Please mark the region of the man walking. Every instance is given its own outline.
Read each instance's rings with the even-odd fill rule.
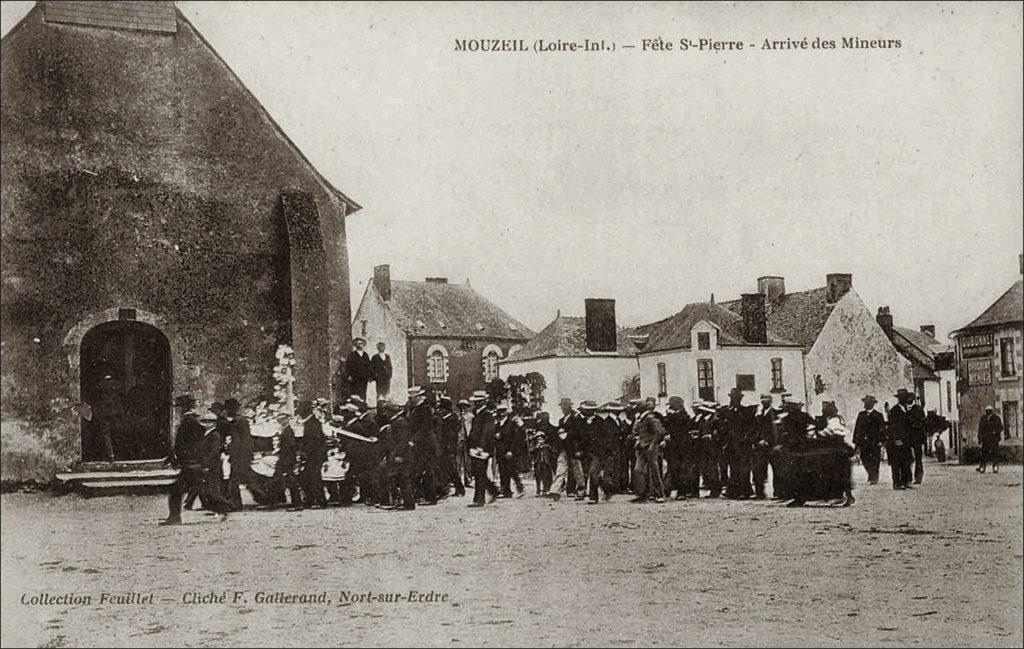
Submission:
[[[441,474],[453,485],[456,496],[465,496],[465,487],[458,467],[458,455],[460,451],[460,432],[461,424],[459,418],[454,411],[451,397],[443,395],[438,398],[437,418],[440,453]]]
[[[382,341],[377,343],[377,353],[371,358],[370,365],[370,373],[374,381],[378,401],[389,399],[390,391],[390,385],[393,373],[393,366],[391,357],[386,351],[386,344]]]
[[[511,415],[508,406],[501,404],[496,407],[495,434],[495,443],[501,493],[501,497],[508,498],[512,496],[511,485],[514,481],[516,488],[516,497],[522,497],[524,493],[524,488],[518,472],[518,456],[525,444],[525,432],[522,425]]]
[[[897,405],[890,410],[886,432],[887,442],[887,453],[892,473],[893,488],[898,490],[909,489],[912,481],[912,466],[914,462],[914,453],[911,447],[917,437],[915,432],[918,427],[923,427],[923,417],[913,405],[914,394],[901,387],[895,395],[898,401]]]
[[[651,498],[657,503],[665,502],[660,463],[661,443],[665,435],[665,430],[660,420],[655,416],[654,409],[656,402],[653,397],[648,397],[640,406],[640,412],[634,424],[634,435],[636,439],[636,476],[635,485],[636,497],[630,502],[641,503]]]
[[[562,445],[565,461],[565,487],[567,495],[575,495],[576,500],[584,500],[586,478],[583,472],[582,459],[582,416],[573,407],[573,401],[568,398],[563,398],[558,402],[562,413],[557,425],[558,431],[558,437]],[[556,477],[556,485],[559,478],[563,477],[560,472]]]
[[[885,428],[885,422],[882,413],[875,409],[876,399],[873,395],[866,395],[862,400],[865,408],[858,414],[854,428],[853,443],[859,454],[868,476],[868,484],[877,484],[879,476],[879,468],[881,456],[881,444],[883,440]]]
[[[315,509],[322,508],[327,505],[322,479],[323,464],[327,459],[327,444],[321,423],[314,413],[312,400],[301,400],[296,407],[296,412],[302,427],[302,452],[303,462],[301,470],[301,481],[305,497],[304,506]]]
[[[175,399],[175,406],[181,413],[180,422],[176,430],[175,443],[169,463],[181,470],[178,479],[171,487],[168,499],[168,516],[160,525],[180,525],[183,494],[187,491],[199,494],[205,508],[217,514],[219,520],[226,520],[231,504],[222,497],[206,468],[211,456],[215,459],[214,467],[220,472],[220,458],[221,440],[215,429],[216,417],[211,414],[202,422],[195,410],[195,400],[189,395],[182,395]]]
[[[494,452],[495,440],[495,426],[493,418],[486,405],[488,397],[487,393],[483,391],[475,391],[470,400],[475,410],[473,414],[472,427],[467,443],[469,447],[470,463],[474,486],[474,502],[467,507],[483,507],[486,503],[486,496],[491,496],[491,502],[499,496],[499,490],[487,474],[488,461]]]
[[[978,437],[981,448],[981,462],[976,470],[981,473],[985,472],[986,464],[991,464],[993,473],[998,473],[999,461],[999,447],[1003,426],[1001,418],[995,414],[993,406],[989,405],[985,409],[985,414],[979,419]]]
[[[368,382],[373,379],[369,355],[365,350],[366,339],[357,336],[353,341],[353,349],[347,357],[345,366],[346,374],[350,387],[351,394],[358,394],[365,402]]]

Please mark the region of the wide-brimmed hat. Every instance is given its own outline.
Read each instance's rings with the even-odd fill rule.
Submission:
[[[216,424],[218,420],[217,414],[210,412],[206,412],[200,416],[200,421],[204,424]]]
[[[354,345],[361,342],[365,345],[367,341],[366,340],[365,338],[361,337],[354,337],[352,343],[353,341],[353,346]]]
[[[474,391],[469,398],[469,402],[476,402],[485,401],[489,398],[487,392],[483,391]]]
[[[738,387],[734,387],[728,392],[729,396],[735,396],[737,395],[742,396],[744,395],[744,391]]]
[[[878,399],[874,396],[869,394],[864,396],[861,400],[865,403],[871,402],[872,403],[877,403]]]
[[[571,406],[574,403],[572,399],[568,397],[562,397],[561,399],[560,397],[558,404],[561,405],[567,405]]]
[[[900,388],[896,391],[895,396],[899,399],[905,398],[909,398],[916,399],[916,394],[910,391],[905,388]]]
[[[451,397],[447,395],[442,395],[438,397],[438,402],[441,404],[446,404],[450,405],[453,401]]]
[[[240,402],[235,398],[230,398],[225,400],[223,406],[225,413],[232,416],[238,413],[241,407]]]
[[[762,400],[773,400],[773,396],[771,394],[765,393],[761,393],[759,399]]]
[[[598,407],[597,403],[593,400],[585,400],[580,403],[579,408],[581,410],[592,410],[596,411]]]
[[[504,404],[499,404],[495,406],[495,411],[499,413],[506,413],[510,410],[508,405]]]
[[[469,406],[472,404],[466,399],[460,399],[457,404],[460,407]]]
[[[194,397],[189,394],[183,394],[175,398],[174,402],[174,406],[178,408],[193,409],[196,405],[196,401]]]
[[[621,403],[615,400],[610,401],[602,405],[602,409],[607,412],[622,412],[624,408]]]
[[[368,409],[368,405],[364,399],[358,395],[354,394],[348,398],[347,404],[351,404],[361,411]]]

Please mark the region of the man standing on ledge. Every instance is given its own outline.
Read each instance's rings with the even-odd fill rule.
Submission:
[[[357,336],[353,341],[353,350],[346,359],[346,373],[352,394],[359,395],[365,402],[368,382],[373,378],[371,370],[371,360],[369,354],[365,351],[366,339]]]
[[[377,352],[372,358],[370,362],[370,373],[375,383],[375,387],[378,401],[387,399],[390,394],[390,384],[393,373],[393,366],[391,357],[386,351],[386,344],[382,341],[377,343]]]

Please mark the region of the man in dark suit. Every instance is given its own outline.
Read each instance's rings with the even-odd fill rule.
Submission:
[[[415,448],[415,456],[413,480],[414,487],[422,496],[424,505],[436,505],[439,491],[436,482],[437,462],[440,450],[436,434],[437,424],[431,405],[428,401],[426,391],[421,387],[415,386],[408,389],[407,418],[412,430],[412,438]]]
[[[750,478],[751,472],[751,446],[754,423],[754,413],[752,408],[742,405],[743,391],[734,387],[730,392],[730,404],[719,411],[720,422],[725,438],[729,478],[726,490],[727,497],[737,499],[746,499],[753,495]]]
[[[985,413],[979,420],[978,437],[982,453],[981,462],[976,471],[984,473],[987,464],[991,462],[993,474],[998,472],[999,458],[999,446],[1003,425],[1001,418],[995,414],[993,406],[989,405],[985,409]]]
[[[366,399],[367,387],[369,381],[373,379],[370,356],[365,350],[366,340],[357,336],[353,341],[353,351],[347,356],[345,369],[350,388],[351,394],[357,394],[364,400]]]
[[[262,494],[256,486],[251,466],[254,452],[254,442],[251,435],[248,419],[240,413],[240,404],[237,399],[231,398],[224,402],[223,421],[218,423],[219,432],[228,439],[227,450],[230,466],[230,472],[226,496],[236,510],[241,510],[242,504],[240,486],[244,484],[251,493],[260,501]]]
[[[879,476],[879,468],[881,456],[881,444],[884,438],[885,422],[882,413],[875,409],[876,399],[873,395],[866,395],[862,400],[864,404],[864,410],[859,413],[855,424],[853,442],[868,475],[868,484],[877,484]]]
[[[327,505],[322,479],[323,465],[327,458],[327,445],[322,425],[314,413],[312,401],[302,400],[296,405],[296,414],[302,426],[302,456],[301,481],[304,493],[304,506],[312,508],[321,508]]]
[[[915,394],[901,387],[896,394],[898,404],[890,409],[888,425],[886,430],[887,452],[891,469],[894,489],[909,489],[912,481],[912,466],[914,462],[914,454],[912,446],[923,432],[924,424],[924,415],[920,408],[914,405]]]
[[[636,465],[635,490],[636,496],[630,502],[639,503],[646,502],[649,498],[658,503],[665,502],[660,459],[661,443],[665,435],[665,430],[659,417],[657,417],[654,410],[657,401],[652,397],[648,397],[639,407],[639,413],[634,423],[634,436],[636,440]]]
[[[175,406],[181,413],[181,419],[177,428],[172,454],[166,461],[180,470],[178,480],[172,485],[168,499],[168,516],[160,525],[180,525],[183,494],[190,491],[199,495],[205,508],[217,514],[219,520],[226,520],[231,504],[221,496],[205,466],[210,463],[209,456],[215,457],[213,467],[218,475],[221,471],[220,462],[221,440],[215,429],[216,418],[211,415],[207,427],[200,419],[195,410],[196,401],[189,394],[176,397]],[[216,437],[209,442],[205,441],[209,434]]]
[[[501,496],[505,498],[512,498],[512,492],[511,487],[514,482],[517,497],[522,497],[525,492],[521,479],[518,472],[517,461],[519,455],[525,447],[525,430],[522,424],[516,418],[511,416],[508,406],[501,404],[495,408],[495,450],[499,473]]]
[[[386,346],[384,342],[377,342],[377,353],[370,359],[370,372],[374,381],[378,400],[387,399],[390,393],[390,384],[393,373],[392,359],[386,351]]]
[[[453,403],[451,397],[442,394],[438,400],[438,406],[436,411],[438,427],[438,439],[441,456],[439,460],[441,469],[440,473],[454,486],[456,496],[465,496],[465,486],[458,470],[459,436],[461,423],[459,418],[453,410]]]
[[[751,471],[754,485],[755,499],[764,499],[771,451],[776,442],[775,427],[775,422],[778,412],[773,406],[773,400],[771,394],[761,394],[760,403],[754,414],[753,433],[751,448]]]
[[[382,429],[382,434],[386,437],[389,448],[389,483],[396,485],[401,494],[401,503],[390,508],[395,511],[411,511],[416,509],[416,497],[414,479],[414,468],[418,451],[414,438],[414,433],[406,410],[392,402],[384,402],[382,406],[383,411],[388,418],[388,422]]]
[[[483,391],[475,391],[471,397],[470,401],[474,409],[470,432],[467,442],[469,449],[470,463],[474,486],[474,502],[467,507],[484,507],[486,496],[490,494],[492,502],[499,494],[499,489],[488,476],[487,471],[488,463],[495,450],[495,425],[493,416],[487,407],[488,394]]]
[[[692,425],[691,419],[685,408],[683,400],[680,396],[672,396],[669,400],[667,412],[664,423],[666,434],[664,454],[668,467],[668,472],[671,488],[666,494],[671,496],[671,489],[676,491],[675,500],[682,500],[687,497],[688,489],[687,477],[685,471],[686,454],[689,444],[689,432]]]

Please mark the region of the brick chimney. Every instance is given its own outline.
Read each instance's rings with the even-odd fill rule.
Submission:
[[[746,342],[763,344],[767,343],[766,301],[766,294],[759,293],[741,294],[741,314],[743,322],[743,336]]]
[[[879,307],[876,317],[876,321],[890,340],[893,338],[893,319],[888,306]]]
[[[785,282],[783,277],[777,276],[762,276],[757,279],[758,288],[758,292],[767,297],[768,302],[774,302],[785,295]]]
[[[925,334],[935,339],[936,330],[935,325],[931,324],[925,325],[920,325],[920,332]]]
[[[448,279],[444,277],[428,277],[424,279],[427,283],[442,284],[448,284]]]
[[[374,267],[374,271],[373,282],[376,289],[384,301],[389,301],[392,294],[392,290],[389,265],[380,265]]]
[[[852,287],[852,274],[844,273],[831,273],[826,275],[827,289],[827,302],[830,304],[835,304],[849,292]]]
[[[607,299],[586,298],[585,303],[585,314],[586,346],[588,351],[595,352],[615,352],[617,348],[617,328],[615,310],[615,300]]]

